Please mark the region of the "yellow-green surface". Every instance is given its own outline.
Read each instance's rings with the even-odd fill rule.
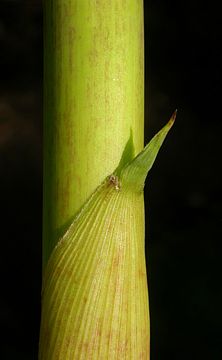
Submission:
[[[45,31],[44,102],[44,167],[43,262],[44,267],[56,242],[87,198],[102,181],[117,165],[132,129],[136,155],[143,147],[143,90],[144,75],[143,52],[143,0],[44,0]]]
[[[108,179],[94,194],[86,206],[71,226],[66,234],[53,252],[47,267],[43,287],[42,325],[40,343],[40,360],[80,360],[93,359],[110,360],[129,359],[133,360],[142,359],[149,359],[149,331],[148,298],[145,259],[144,254],[144,231],[143,194],[116,189],[113,181]]]
[[[41,326],[39,360],[83,360],[87,359],[98,360],[149,360],[150,333],[147,283],[144,247],[144,216],[143,189],[146,176],[152,166],[161,145],[173,123],[175,118],[175,113],[169,122],[151,141],[137,157],[133,159],[133,138],[128,141],[117,169],[97,188],[77,215],[64,236],[53,250],[44,275],[42,293],[42,317]]]

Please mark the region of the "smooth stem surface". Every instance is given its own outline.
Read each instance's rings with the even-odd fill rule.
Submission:
[[[143,0],[131,0],[45,0],[44,19],[45,23],[44,28],[45,55],[44,62],[44,199],[43,222],[43,266],[45,265],[51,252],[58,240],[88,197],[107,175],[111,173],[117,166],[131,130],[136,154],[143,148],[144,71],[143,30]]]

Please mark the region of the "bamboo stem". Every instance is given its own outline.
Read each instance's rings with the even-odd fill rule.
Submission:
[[[53,248],[72,220],[74,216],[89,196],[105,177],[113,171],[118,163],[125,145],[132,129],[133,138],[136,155],[143,147],[144,70],[143,35],[143,0],[138,0],[45,0],[44,19],[44,46],[45,50],[44,63],[44,178],[43,223],[43,265],[44,267]]]

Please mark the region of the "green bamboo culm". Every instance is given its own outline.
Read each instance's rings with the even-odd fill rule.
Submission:
[[[60,237],[71,222],[73,217],[94,190],[117,165],[131,130],[133,134],[136,155],[143,148],[144,108],[144,77],[143,0],[101,0],[97,1],[87,0],[44,0],[44,7],[44,161],[43,200],[43,269],[51,252]]]
[[[149,359],[149,346],[150,338],[148,297],[144,249],[144,219],[143,188],[146,175],[173,120],[143,150],[144,87],[143,0],[44,0],[44,164],[43,197],[43,269],[42,310],[39,353],[39,360],[120,359]]]

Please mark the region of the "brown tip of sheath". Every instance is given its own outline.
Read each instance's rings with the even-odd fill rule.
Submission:
[[[170,128],[172,126],[175,121],[177,114],[177,108],[172,115],[169,122]]]

